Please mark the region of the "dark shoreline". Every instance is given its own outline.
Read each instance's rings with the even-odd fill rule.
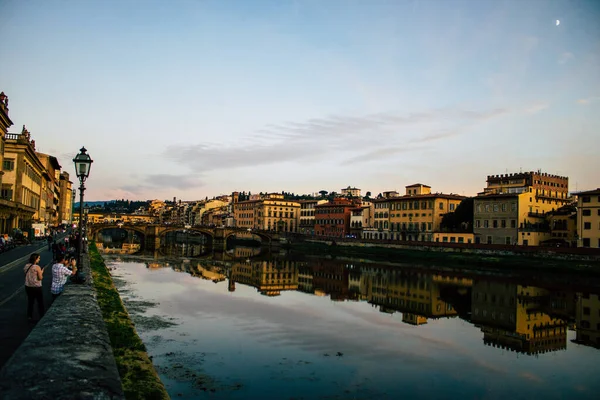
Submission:
[[[325,243],[299,241],[287,244],[283,246],[293,254],[299,252],[310,255],[338,258],[350,257],[354,259],[367,259],[371,262],[376,263],[380,262],[422,265],[427,264],[443,263],[440,267],[445,268],[466,270],[473,269],[497,270],[507,272],[512,270],[520,272],[536,272],[571,273],[575,272],[589,276],[600,276],[600,261],[594,260],[573,260],[547,256],[534,257],[521,255],[487,254],[466,253],[401,249],[374,245],[369,247],[333,245]]]

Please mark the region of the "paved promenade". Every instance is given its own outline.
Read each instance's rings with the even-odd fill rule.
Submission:
[[[28,261],[30,254],[36,252],[41,255],[40,265],[43,267],[47,265],[51,266],[52,258],[52,252],[47,250],[47,242],[41,241],[33,244],[20,246],[0,254],[0,344],[0,370],[37,324],[27,320],[27,298],[24,288],[24,276],[23,267]],[[51,280],[51,268],[47,268],[44,272],[43,287],[46,310],[50,307],[52,299],[50,292]],[[34,319],[37,319],[37,306],[34,306]],[[57,237],[64,238],[65,234]]]

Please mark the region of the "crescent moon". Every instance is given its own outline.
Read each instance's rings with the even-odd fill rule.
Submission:
[[[556,26],[559,26],[560,24],[560,20],[556,20]]]

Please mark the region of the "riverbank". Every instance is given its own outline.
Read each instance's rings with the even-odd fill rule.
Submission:
[[[109,272],[103,260],[94,243],[89,245],[90,265],[99,307],[106,326],[125,395],[127,399],[169,399],[167,392],[146,352],[145,346],[139,337],[115,287]]]
[[[560,256],[554,257],[550,254],[539,256],[520,254],[512,254],[508,251],[464,252],[451,252],[438,249],[429,249],[425,247],[412,249],[395,247],[394,245],[353,242],[334,242],[305,240],[303,241],[292,241],[286,247],[293,252],[301,252],[320,256],[339,257],[367,258],[373,261],[398,262],[404,263],[427,264],[442,262],[446,265],[467,269],[472,268],[517,269],[538,271],[542,269],[550,269],[555,272],[579,272],[600,275],[600,259],[572,259]]]

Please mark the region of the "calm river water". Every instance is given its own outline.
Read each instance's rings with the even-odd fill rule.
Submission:
[[[336,260],[305,256],[291,258],[281,254],[248,258],[253,249],[237,249],[234,255],[243,256],[238,262],[230,259],[231,254],[220,255],[221,260],[177,257],[166,258],[105,256],[117,286],[156,367],[172,398],[240,399],[395,399],[402,397],[439,398],[597,398],[600,387],[597,370],[600,365],[600,284],[573,276],[534,276],[484,271],[457,272],[443,266],[385,265],[356,260]]]

